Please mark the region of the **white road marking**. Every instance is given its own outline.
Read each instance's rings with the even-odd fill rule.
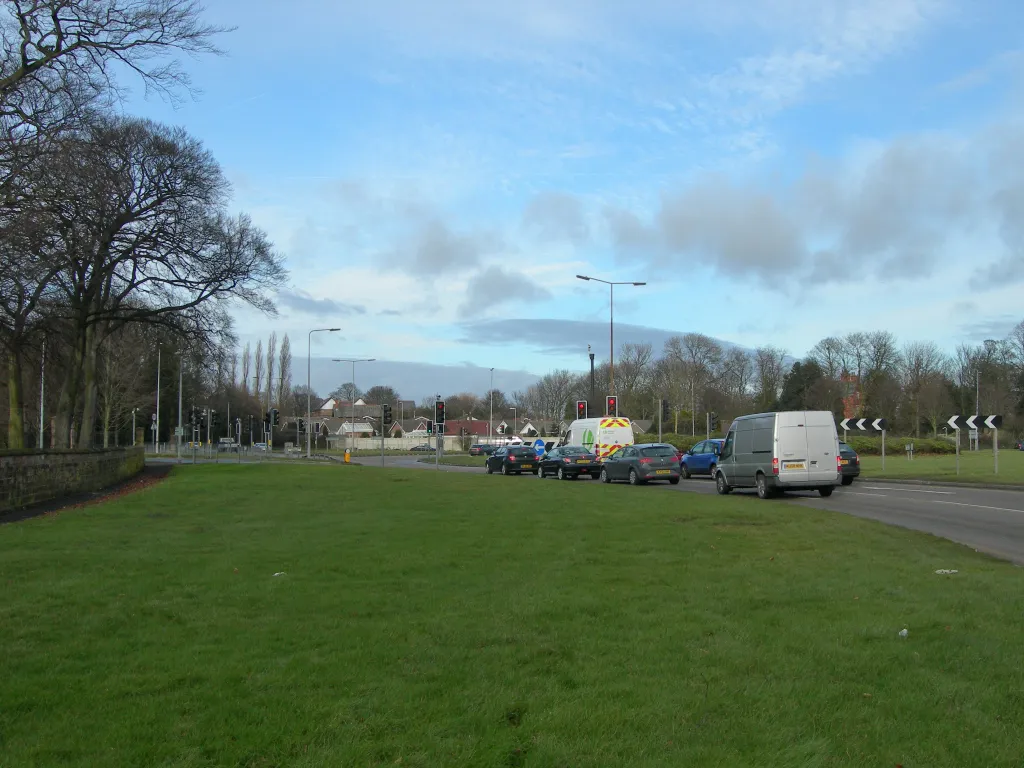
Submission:
[[[911,488],[876,487],[864,486],[866,488],[872,490],[877,490],[896,491],[922,493],[938,495],[955,495],[955,492],[949,491],[939,491]]]
[[[1024,513],[1024,510],[1020,509],[1006,508],[991,506],[971,504],[959,502],[939,501],[934,501],[930,503],[937,504],[952,505],[957,506],[981,509],[997,511],[1003,511],[1019,513]]]
[[[879,494],[856,492],[851,492],[844,495],[866,496],[884,498],[889,496],[886,494]]]

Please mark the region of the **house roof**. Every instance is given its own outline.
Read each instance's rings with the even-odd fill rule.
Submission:
[[[469,420],[446,420],[444,435],[453,435],[457,436],[461,434],[464,428],[467,436],[480,437],[487,437],[489,434],[488,421],[484,420],[471,419]],[[493,434],[498,434],[495,430]]]

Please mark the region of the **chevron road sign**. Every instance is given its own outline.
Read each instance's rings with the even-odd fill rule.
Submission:
[[[1002,427],[1002,415],[996,415],[982,416],[976,415],[954,415],[946,422],[952,429],[977,429],[981,428],[998,429]]]
[[[840,428],[844,430],[877,431],[881,432],[887,430],[887,420],[883,418],[845,418],[840,423]]]

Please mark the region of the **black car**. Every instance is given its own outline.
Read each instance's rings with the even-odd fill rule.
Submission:
[[[538,457],[533,447],[515,446],[502,446],[486,459],[485,469],[487,474],[498,472],[504,475],[520,474],[524,472],[535,473],[538,465]]]
[[[425,443],[424,444],[420,444],[410,449],[411,452],[431,452],[435,450],[435,448],[429,444]]]
[[[474,444],[470,446],[468,453],[472,456],[490,455],[496,450],[495,446],[484,444]]]
[[[600,477],[603,482],[608,483],[618,480],[626,480],[633,485],[640,485],[652,481],[665,480],[674,485],[680,483],[680,456],[678,450],[672,445],[654,443],[628,446],[618,449],[604,460]]]
[[[851,485],[856,477],[860,476],[860,470],[859,455],[848,445],[840,440],[839,444],[840,452],[840,459],[842,478],[842,485]]]
[[[581,476],[597,477],[601,469],[601,462],[594,453],[581,446],[563,446],[549,450],[540,458],[538,470],[538,477],[542,479],[553,474],[561,480],[568,479],[576,479]]]

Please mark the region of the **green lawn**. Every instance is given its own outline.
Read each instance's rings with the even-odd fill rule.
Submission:
[[[956,474],[956,455],[916,455],[912,462],[903,454],[887,456],[885,470],[881,470],[881,456],[861,456],[862,477],[881,479],[892,478],[1008,484],[1024,484],[1024,452],[1004,449],[999,451],[999,474],[994,474],[994,458],[991,450],[960,453],[960,475]]]
[[[1024,593],[1021,570],[935,538],[784,501],[685,494],[642,488],[371,468],[351,474],[331,466],[186,465],[157,487],[118,501],[0,528],[0,632],[0,766],[576,766],[984,766],[1020,763],[1024,673],[1017,650],[1024,630]]]
[[[481,456],[457,455],[447,454],[438,459],[439,464],[452,466],[485,467],[486,457]],[[435,464],[435,457],[431,455],[427,458],[420,458],[421,463]]]

